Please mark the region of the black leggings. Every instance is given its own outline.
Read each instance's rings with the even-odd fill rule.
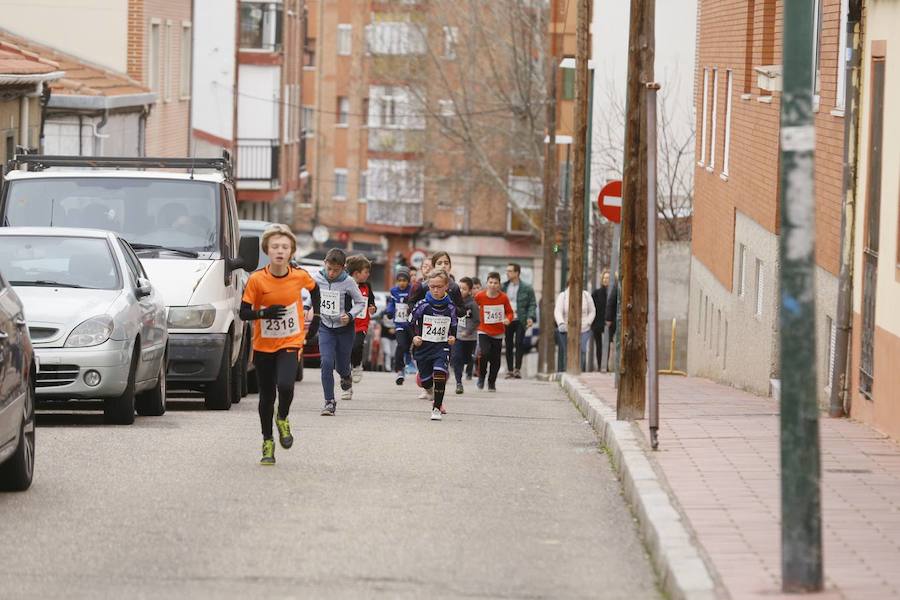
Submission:
[[[406,357],[409,352],[412,339],[412,333],[407,329],[396,329],[396,339],[397,343],[394,360],[394,371],[401,374],[405,372],[406,362]]]
[[[363,361],[363,352],[366,332],[356,332],[351,352],[351,367],[356,367],[361,365]]]
[[[494,338],[488,335],[478,334],[478,344],[480,352],[479,375],[479,379],[483,381],[487,373],[488,375],[488,381],[489,387],[494,388],[496,383],[500,367],[503,338]],[[488,374],[488,365],[490,366],[490,370]]]
[[[513,321],[507,326],[505,334],[507,370],[511,372],[514,370],[520,370],[522,365],[525,347],[524,342],[525,328],[525,324],[518,319]]]
[[[471,375],[475,349],[477,342],[476,340],[461,340],[457,339],[451,351],[451,356],[455,377],[458,384],[462,381],[463,368],[467,367],[467,373]]]
[[[259,392],[259,403],[258,407],[263,437],[265,439],[273,439],[273,418],[277,387],[278,402],[278,419],[287,419],[293,396],[298,364],[298,354],[297,349],[283,349],[274,353],[254,352],[254,364],[256,368]]]

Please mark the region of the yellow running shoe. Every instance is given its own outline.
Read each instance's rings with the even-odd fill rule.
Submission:
[[[274,449],[274,440],[270,439],[266,439],[263,441],[262,452],[262,457],[259,464],[263,465],[270,466],[275,464]]]
[[[276,418],[275,422],[279,433],[279,442],[283,449],[290,449],[294,441],[294,439],[291,433],[290,424],[288,419],[281,420]]]

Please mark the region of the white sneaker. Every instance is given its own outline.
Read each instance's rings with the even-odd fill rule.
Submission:
[[[429,390],[427,390],[423,388],[418,396],[418,399],[425,400],[429,399]]]
[[[363,375],[363,369],[362,365],[360,365],[352,368],[352,379],[354,383],[360,383]]]
[[[442,416],[440,410],[437,408],[433,408],[431,415],[431,420],[434,421],[440,421],[442,420]]]
[[[347,401],[352,400],[353,393],[353,389],[351,387],[350,389],[344,390],[341,391],[341,395],[340,397],[342,401]]]

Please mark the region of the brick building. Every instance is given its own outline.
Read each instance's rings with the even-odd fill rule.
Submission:
[[[300,232],[324,225],[331,237],[327,245],[343,245],[377,259],[373,277],[380,286],[391,278],[386,269],[398,252],[408,257],[414,251],[448,250],[454,258],[454,273],[483,275],[514,260],[523,265],[523,277],[540,285],[540,236],[524,225],[523,214],[539,224],[541,200],[540,162],[520,157],[502,138],[511,134],[514,124],[482,123],[497,130],[499,143],[483,145],[504,185],[489,182],[459,145],[448,142],[447,131],[456,121],[484,109],[477,99],[461,97],[459,79],[480,73],[481,82],[490,81],[489,66],[467,46],[474,34],[448,2],[427,3],[393,0],[369,0],[361,11],[360,2],[308,0],[302,93],[304,162],[300,196],[293,225]],[[559,38],[559,55],[575,53],[575,12],[560,10],[549,25]],[[572,103],[568,100],[560,103],[560,134],[570,134]],[[504,152],[512,157],[507,164],[500,158]]]
[[[183,156],[189,152],[192,37],[192,0],[108,0],[99,8],[94,0],[68,0],[64,3],[24,2],[3,14],[4,26],[12,32],[129,78],[139,86],[151,89],[157,101],[147,118],[143,153],[148,155]]]
[[[698,13],[697,34],[696,110],[697,132],[690,305],[689,372],[728,382],[759,393],[768,393],[779,378],[777,315],[778,300],[779,136],[783,0],[701,0]],[[816,281],[818,356],[817,362],[820,399],[825,399],[831,355],[839,264],[844,112],[840,30],[846,16],[842,0],[821,0],[817,3],[815,56],[816,72]]]

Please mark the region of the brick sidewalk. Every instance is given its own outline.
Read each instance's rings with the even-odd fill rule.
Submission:
[[[779,423],[777,402],[698,378],[660,377],[660,451],[652,454],[710,561],[733,599],[780,597],[780,540]],[[827,593],[816,597],[881,600],[900,597],[900,445],[859,422],[823,417],[820,422],[822,449],[824,550]],[[587,373],[580,378],[605,405],[616,407],[612,375]],[[640,429],[649,438],[645,420]]]

